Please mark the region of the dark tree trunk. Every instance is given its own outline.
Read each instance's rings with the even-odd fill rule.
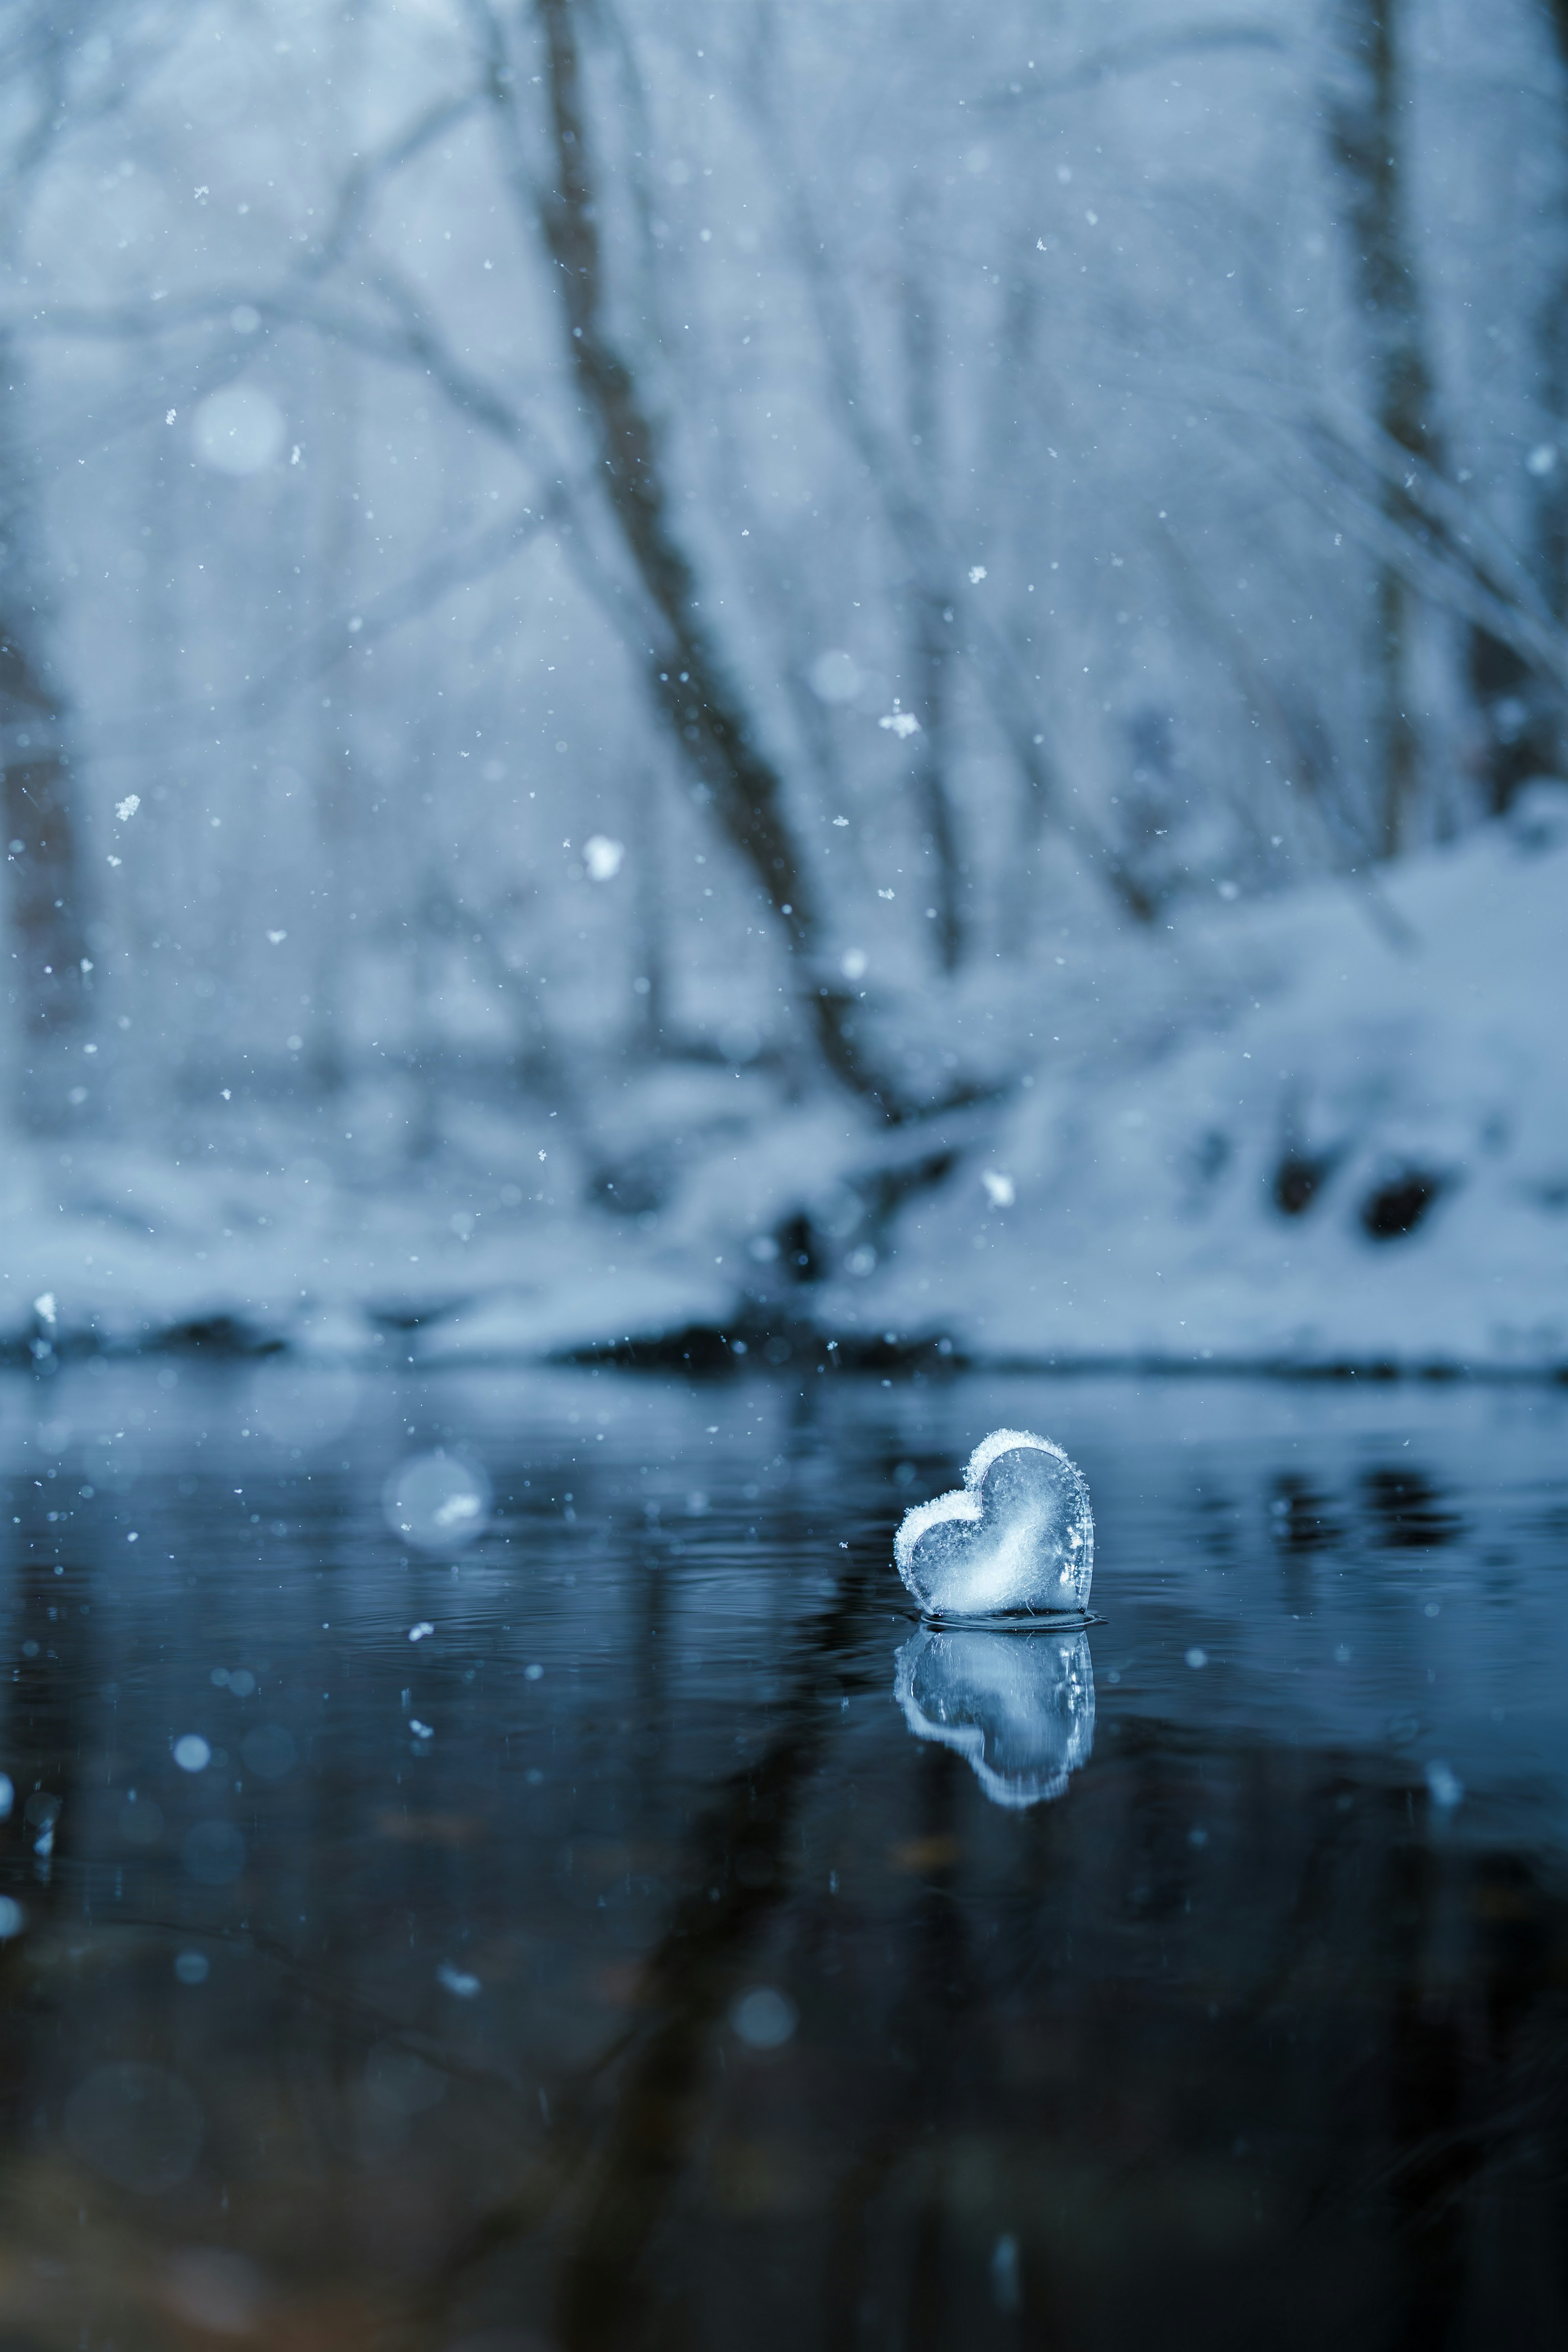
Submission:
[[[41,647],[42,626],[28,562],[34,530],[26,478],[15,431],[0,429],[4,509],[0,523],[5,551],[0,575],[0,733],[15,1009],[23,1048],[22,1108],[32,1124],[54,1125],[66,1110],[66,1086],[56,1066],[58,1050],[80,1019],[84,1007],[86,951],[79,850],[73,817],[72,781],[64,746],[64,706],[47,677]],[[0,398],[14,405],[16,397],[15,354],[0,341]]]
[[[939,598],[917,591],[915,663],[917,711],[923,728],[914,743],[916,803],[934,866],[935,929],[938,958],[944,972],[957,971],[963,954],[963,926],[960,903],[961,866],[956,832],[946,780],[948,671],[952,657],[952,625]]]
[[[1342,0],[1339,34],[1347,79],[1330,112],[1332,142],[1345,193],[1344,218],[1352,244],[1355,281],[1363,307],[1373,404],[1381,430],[1423,465],[1441,462],[1420,294],[1409,250],[1402,160],[1405,96],[1400,43],[1401,0]],[[1421,740],[1411,713],[1413,639],[1417,599],[1396,564],[1382,563],[1375,593],[1377,673],[1376,739],[1378,770],[1367,831],[1373,854],[1392,857],[1404,846],[1421,783]],[[1384,511],[1402,531],[1415,535],[1422,528],[1417,509],[1404,489],[1393,486],[1384,491]]]
[[[79,914],[78,859],[71,819],[69,773],[58,740],[58,710],[20,648],[11,615],[0,615],[0,693],[5,710],[5,800],[14,950],[19,976],[18,1004],[28,1040],[49,1037],[78,1020],[81,1008],[83,938]]]
[[[942,968],[950,974],[957,969],[964,952],[958,849],[947,779],[949,676],[953,653],[952,612],[942,582],[927,579],[914,583],[914,704],[923,730],[913,744],[917,808],[935,868],[936,947]],[[911,439],[920,451],[919,469],[930,478],[940,467],[941,416],[937,394],[937,339],[932,327],[932,289],[906,277],[903,288],[903,324]]]
[[[605,496],[615,525],[663,630],[664,644],[650,658],[648,679],[651,695],[685,762],[700,780],[722,830],[754,876],[809,975],[804,1006],[823,1058],[839,1078],[896,1117],[899,1106],[874,1071],[855,1033],[853,998],[819,977],[814,962],[826,929],[784,808],[783,781],[759,746],[756,729],[706,622],[693,569],[674,529],[658,438],[635,377],[610,334],[577,37],[578,0],[537,0],[544,47],[553,178],[537,200],[541,227],[556,276],[582,415],[601,455]],[[494,94],[502,105],[512,104],[511,84],[500,81]]]
[[[1546,466],[1532,474],[1531,552],[1537,583],[1558,622],[1568,622],[1568,0],[1542,0],[1546,20],[1560,68],[1557,128],[1559,180],[1554,223],[1557,256],[1535,327],[1539,396],[1554,429]],[[1482,708],[1491,715],[1491,803],[1500,811],[1529,776],[1543,772],[1562,774],[1568,766],[1568,717],[1561,689],[1536,675],[1510,648],[1500,647],[1484,665],[1471,663]]]

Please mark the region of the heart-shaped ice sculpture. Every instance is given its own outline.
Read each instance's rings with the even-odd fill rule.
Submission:
[[[1091,1751],[1096,1711],[1089,1637],[1081,1629],[1063,1632],[922,1625],[898,1654],[894,1694],[914,1735],[948,1746],[965,1757],[992,1802],[1020,1810],[1058,1797]]]
[[[1093,1523],[1087,1482],[1064,1452],[1049,1441],[1028,1433],[998,1429],[975,1448],[965,1469],[963,1487],[909,1509],[895,1538],[895,1558],[901,1578],[923,1611],[931,1616],[970,1618],[1009,1612],[1045,1614],[1084,1612],[1088,1603],[1093,1567]]]

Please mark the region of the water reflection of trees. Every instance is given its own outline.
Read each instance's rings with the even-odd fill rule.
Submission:
[[[1563,2310],[1554,2263],[1563,2125],[1561,2074],[1539,2064],[1560,2042],[1567,1912],[1528,1858],[1450,1845],[1382,1760],[1193,1742],[1153,1722],[1123,1730],[1119,1753],[1014,1841],[996,1834],[956,1759],[921,1753],[910,1834],[877,1854],[891,1819],[847,1853],[829,1972],[819,1893],[691,1907],[643,1979],[653,2018],[584,2144],[583,2186],[568,2185],[554,2218],[563,2346],[817,2341],[831,2347],[1058,2340],[1118,2346],[1147,2327],[1163,2340],[1246,2344],[1331,2328],[1369,2343],[1464,2344],[1505,2294],[1521,2342],[1552,2341]],[[724,1998],[767,1935],[808,2015],[812,2047],[770,2067],[715,2072]],[[819,1822],[803,1770],[816,1743],[784,1734],[761,1779],[734,1784],[728,1826],[755,1836],[754,1796],[814,1853],[845,1850],[846,1821]],[[993,2254],[1004,2236],[1018,2243],[1027,2336],[994,2295]],[[504,2273],[509,2257],[492,2233],[482,2253]]]

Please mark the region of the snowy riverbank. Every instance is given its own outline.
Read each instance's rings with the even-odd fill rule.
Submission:
[[[889,1131],[836,1097],[791,1103],[763,1072],[655,1070],[628,1079],[642,1207],[614,1135],[534,1112],[456,1118],[437,1155],[416,1169],[309,1156],[300,1134],[255,1117],[237,1150],[216,1118],[166,1159],[121,1147],[16,1145],[6,1153],[0,1337],[13,1350],[125,1349],[194,1334],[226,1344],[417,1362],[528,1359],[700,1329],[742,1337],[805,1327],[846,1344],[937,1341],[980,1361],[1544,1370],[1568,1362],[1568,789],[1541,786],[1503,823],[1384,875],[1374,897],[1353,881],[1232,908],[1086,972],[1042,968],[1027,1009],[1037,1059],[1004,1099]],[[980,1012],[994,1053],[1000,995]]]

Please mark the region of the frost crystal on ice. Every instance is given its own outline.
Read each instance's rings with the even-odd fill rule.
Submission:
[[[1096,1697],[1089,1641],[1085,1632],[1012,1631],[924,1625],[897,1654],[894,1696],[915,1736],[947,1746],[965,1757],[990,1801],[1010,1809],[1023,1809],[1061,1796],[1071,1773],[1086,1762],[1092,1748]]]
[[[1006,1612],[1045,1614],[1080,1612],[1087,1606],[1092,1576],[1093,1523],[1087,1482],[1064,1452],[1051,1442],[1028,1433],[1000,1429],[976,1447],[965,1467],[963,1486],[908,1510],[895,1538],[895,1558],[901,1578],[924,1612],[931,1616],[971,1618]]]

